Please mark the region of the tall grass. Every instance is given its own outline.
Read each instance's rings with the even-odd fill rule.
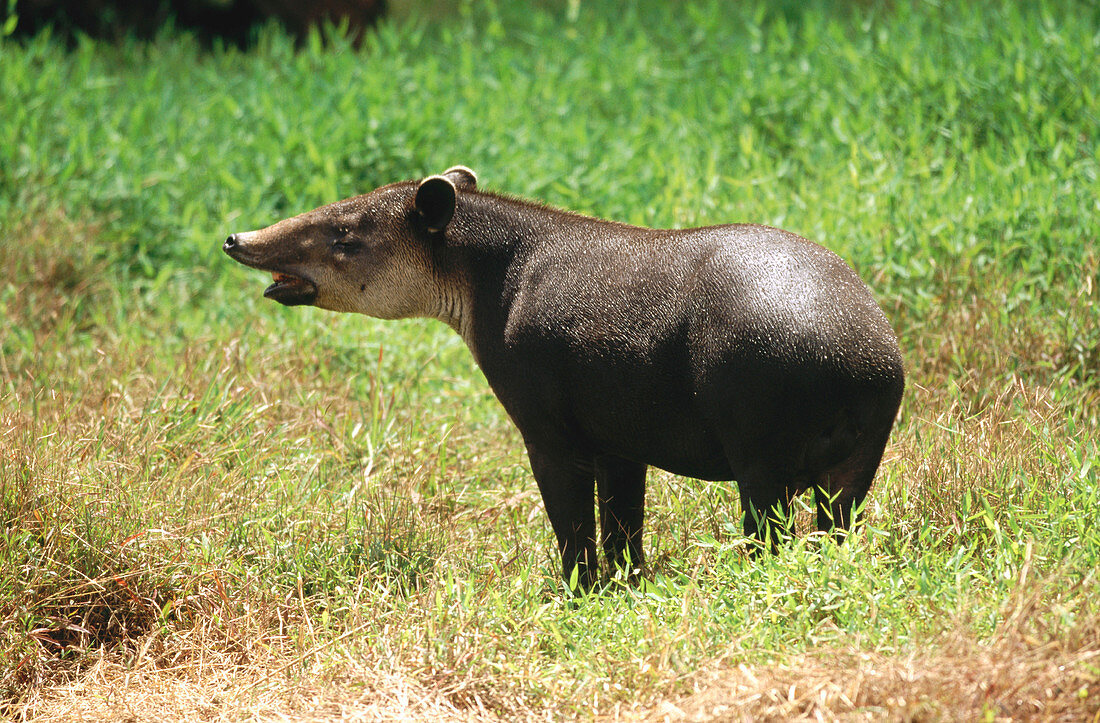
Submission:
[[[428,717],[710,715],[723,705],[743,716],[1090,717],[1098,710],[1100,491],[1097,481],[1100,345],[1098,215],[1100,11],[1092,4],[807,3],[465,4],[441,21],[384,23],[358,49],[334,32],[301,45],[270,28],[251,50],[203,49],[190,37],[167,33],[152,43],[64,45],[49,36],[0,43],[0,309],[0,688],[8,715],[58,717],[132,711],[157,717],[293,715],[311,700],[381,718],[404,710]],[[911,379],[897,428],[866,510],[866,527],[841,548],[809,534],[774,557],[746,559],[735,487],[651,473],[647,533],[653,571],[646,585],[573,601],[557,578],[552,539],[518,438],[456,335],[432,322],[386,323],[264,303],[261,280],[219,254],[223,237],[393,180],[435,172],[458,162],[474,167],[488,187],[619,220],[667,227],[748,220],[780,225],[822,242],[851,261],[871,285],[898,331]]]

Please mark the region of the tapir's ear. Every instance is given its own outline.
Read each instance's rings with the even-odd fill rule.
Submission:
[[[420,182],[416,193],[415,204],[416,210],[424,220],[430,231],[439,232],[445,228],[453,216],[456,204],[456,190],[455,185],[448,177],[441,175],[429,176]]]
[[[475,172],[466,166],[458,165],[447,169],[442,175],[450,179],[457,188],[468,191],[476,190],[477,176]]]

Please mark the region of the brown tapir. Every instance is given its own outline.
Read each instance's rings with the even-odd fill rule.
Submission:
[[[479,191],[475,173],[461,166],[422,180],[400,182],[281,221],[265,229],[228,236],[223,249],[235,260],[274,275],[263,295],[286,305],[308,305],[383,318],[435,317],[460,333],[501,403],[521,431],[562,559],[564,574],[587,588],[597,578],[599,541],[612,567],[641,568],[646,468],[651,465],[699,480],[736,480],[741,495],[745,534],[764,540],[779,530],[771,523],[787,514],[793,496],[815,489],[818,528],[843,533],[872,483],[900,403],[905,375],[895,334],[865,284],[839,256],[792,233],[761,225],[731,225],[679,230],[648,229],[586,217],[515,198]],[[594,486],[599,509],[601,536],[597,539],[593,505]]]

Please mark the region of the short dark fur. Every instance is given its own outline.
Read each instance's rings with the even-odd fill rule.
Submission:
[[[292,274],[285,300],[385,316],[437,316],[460,331],[498,398],[521,431],[558,545],[566,577],[576,569],[582,587],[598,579],[597,546],[602,546],[611,566],[643,566],[642,527],[646,468],[650,465],[698,479],[737,481],[745,511],[744,532],[762,540],[779,534],[773,520],[786,514],[795,495],[815,489],[820,530],[847,530],[875,475],[901,400],[904,378],[900,352],[889,323],[856,273],[834,253],[789,232],[758,225],[734,225],[682,230],[653,230],[585,217],[514,198],[479,192],[472,172],[459,168],[423,181],[398,183],[226,241],[226,252],[249,266]],[[306,249],[340,219],[368,241],[360,254],[410,257],[416,283],[431,286],[429,298],[400,313],[349,306],[342,296],[328,302],[317,269],[371,283],[376,272],[368,261],[342,262]],[[601,535],[596,537],[593,493],[598,501]]]

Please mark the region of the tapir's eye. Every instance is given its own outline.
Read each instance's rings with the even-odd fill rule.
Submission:
[[[350,230],[345,227],[339,227],[335,229],[335,236],[332,241],[332,248],[337,251],[348,252],[357,248],[361,245],[354,237],[350,236]]]

